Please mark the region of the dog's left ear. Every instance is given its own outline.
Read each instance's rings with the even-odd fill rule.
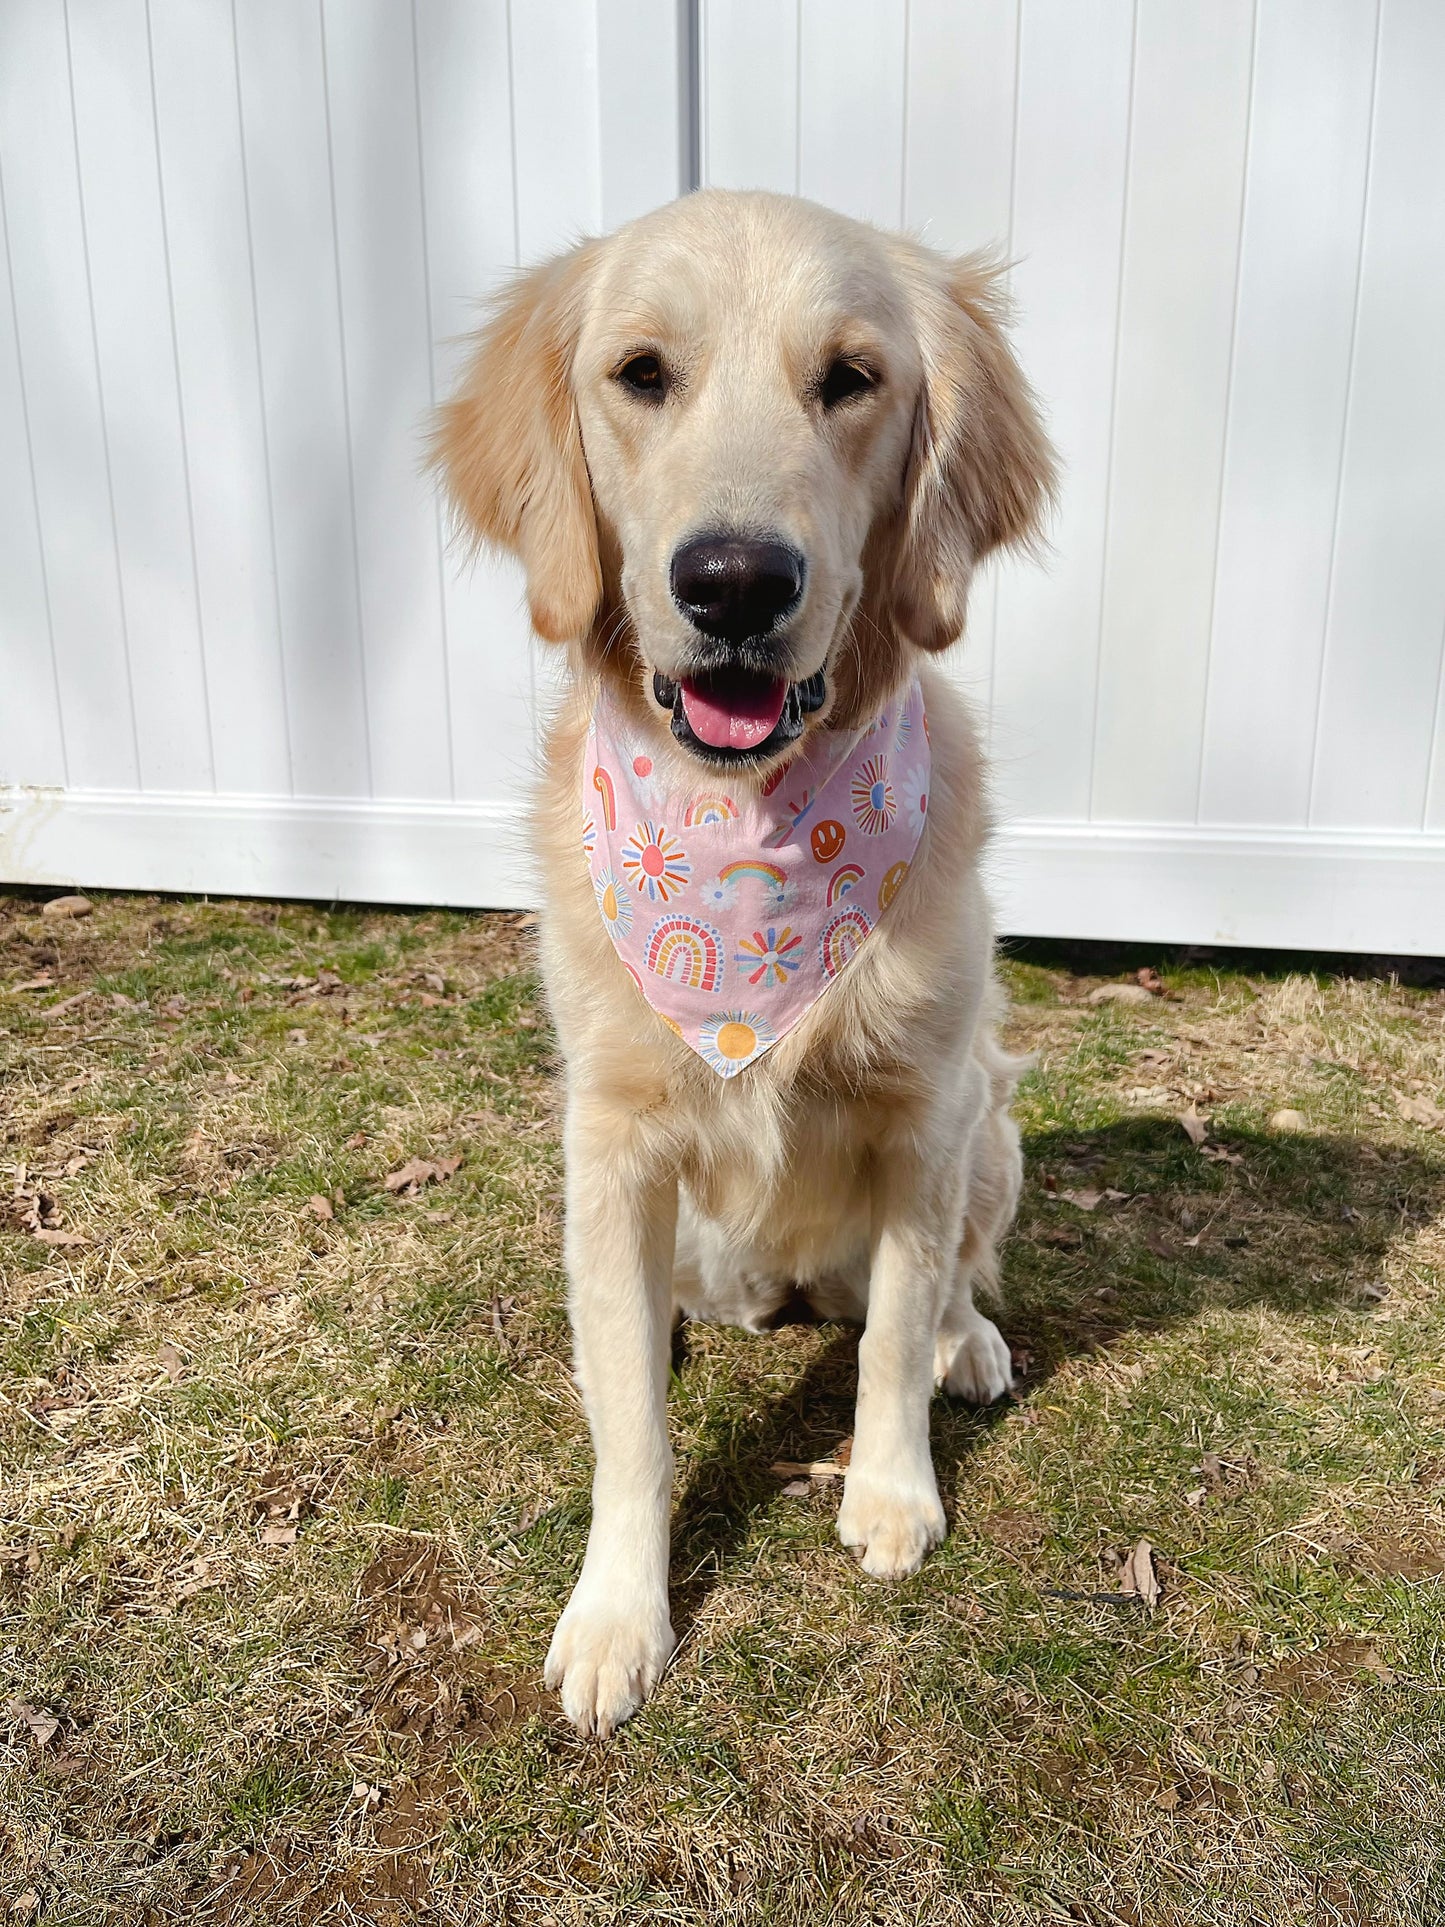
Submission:
[[[1038,536],[1054,485],[1054,458],[1032,395],[1008,343],[998,264],[978,255],[948,262],[919,248],[910,260],[924,374],[904,483],[901,522],[893,555],[892,600],[897,624],[918,647],[940,651],[958,638],[964,628],[969,580],[976,565],[996,548],[1027,544]]]

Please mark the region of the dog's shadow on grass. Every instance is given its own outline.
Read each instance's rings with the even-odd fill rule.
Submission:
[[[1005,1247],[1003,1301],[994,1312],[1015,1353],[1019,1399],[1026,1402],[1066,1360],[1117,1345],[1131,1334],[1160,1332],[1216,1308],[1264,1307],[1286,1316],[1348,1306],[1367,1314],[1389,1290],[1381,1266],[1418,1228],[1445,1213],[1445,1154],[1341,1135],[1235,1133],[1196,1149],[1173,1118],[1145,1116],[1090,1131],[1050,1130],[1025,1137],[1026,1181],[1017,1221]],[[858,1329],[836,1325],[780,1395],[740,1413],[716,1449],[694,1466],[674,1510],[672,1575],[675,1623],[682,1634],[780,1489],[774,1463],[823,1457],[853,1428]],[[933,1449],[945,1502],[967,1488],[968,1461],[1015,1405],[1006,1400],[982,1413],[940,1398],[934,1404]],[[676,1363],[687,1371],[685,1326]],[[779,1333],[754,1342],[788,1342]]]

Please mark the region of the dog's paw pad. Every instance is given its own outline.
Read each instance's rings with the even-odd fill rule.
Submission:
[[[544,1676],[548,1688],[559,1692],[564,1712],[581,1736],[605,1739],[653,1694],[675,1646],[675,1638],[664,1607],[661,1614],[640,1612],[634,1616],[595,1608],[573,1599],[558,1622],[546,1661]]]
[[[1013,1383],[1012,1364],[1009,1347],[993,1322],[977,1314],[964,1331],[940,1336],[935,1363],[935,1376],[950,1395],[977,1405],[989,1405],[1009,1391]]]
[[[946,1521],[933,1479],[910,1486],[883,1481],[857,1480],[850,1473],[839,1514],[838,1531],[842,1543],[854,1550],[864,1571],[877,1577],[904,1577],[918,1569],[929,1550],[941,1542],[946,1532]]]

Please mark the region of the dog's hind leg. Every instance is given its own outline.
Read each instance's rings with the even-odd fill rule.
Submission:
[[[935,1347],[934,1377],[950,1394],[976,1404],[989,1404],[1011,1389],[1012,1373],[1010,1351],[996,1325],[976,1308],[973,1297],[976,1287],[993,1298],[998,1287],[999,1247],[1016,1210],[1023,1172],[1018,1130],[1006,1107],[1012,1084],[1011,1079],[977,1129],[969,1146],[970,1171],[967,1209],[954,1284],[942,1310]]]

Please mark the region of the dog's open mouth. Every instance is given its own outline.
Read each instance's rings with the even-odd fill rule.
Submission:
[[[823,670],[798,683],[741,668],[726,668],[673,679],[654,673],[653,692],[658,705],[672,710],[672,732],[679,742],[701,756],[718,761],[762,760],[792,745],[802,733],[805,717],[821,707],[826,698],[826,676]]]

